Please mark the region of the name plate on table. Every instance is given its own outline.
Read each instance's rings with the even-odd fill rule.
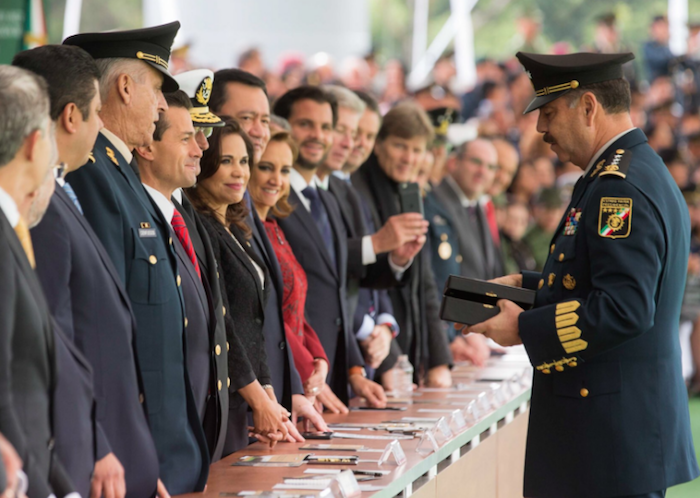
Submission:
[[[529,309],[533,306],[535,298],[535,291],[470,278],[451,275],[448,279],[444,289],[440,312],[441,319],[447,321],[469,325],[480,323],[497,315],[500,311],[497,305],[497,300],[506,299],[512,301],[524,309]]]

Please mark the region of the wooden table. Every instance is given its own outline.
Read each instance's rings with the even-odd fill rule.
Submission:
[[[419,438],[399,441],[407,457],[407,462],[399,467],[391,460],[380,467],[375,463],[363,463],[349,467],[316,465],[312,468],[327,469],[350,468],[392,470],[390,474],[379,479],[362,483],[386,487],[378,491],[362,493],[362,497],[387,498],[397,496],[423,498],[444,497],[457,495],[461,498],[522,498],[523,469],[530,389],[522,386],[517,393],[512,393],[504,404],[481,416],[480,420],[442,444],[437,452],[416,452]],[[188,497],[220,497],[222,493],[235,493],[246,490],[269,491],[286,477],[300,477],[308,465],[295,468],[274,468],[231,466],[243,456],[297,453],[303,444],[326,443],[363,445],[368,448],[384,449],[390,441],[383,440],[334,439],[330,441],[310,440],[305,443],[279,443],[272,451],[263,444],[257,443],[227,457],[211,466],[207,487],[204,493],[181,495]],[[379,423],[404,417],[438,417],[445,414],[425,412],[430,409],[447,409],[460,408],[449,403],[467,401],[451,397],[447,393],[423,392],[413,398],[419,402],[409,405],[391,405],[408,407],[405,411],[352,411],[346,415],[323,414],[327,423]],[[473,367],[457,366],[454,371],[454,382],[465,382],[465,372],[473,372]],[[380,452],[346,452],[358,455],[361,460],[379,460]],[[506,364],[500,357],[489,360],[489,366],[498,367]],[[355,434],[387,435],[386,432],[363,430]],[[338,451],[315,451],[316,454],[338,454]],[[489,382],[473,383],[488,390]]]

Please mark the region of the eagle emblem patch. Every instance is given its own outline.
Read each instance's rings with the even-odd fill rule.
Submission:
[[[631,229],[632,199],[628,198],[602,197],[600,207],[598,228],[600,237],[616,239],[617,238],[625,238],[629,236]]]

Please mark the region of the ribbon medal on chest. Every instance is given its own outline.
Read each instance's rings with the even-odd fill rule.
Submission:
[[[571,208],[566,218],[564,227],[563,231],[563,235],[574,235],[577,231],[581,215],[581,208]]]

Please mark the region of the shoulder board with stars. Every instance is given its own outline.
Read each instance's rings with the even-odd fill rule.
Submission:
[[[602,167],[598,177],[611,176],[615,176],[625,178],[629,169],[632,157],[632,152],[624,149],[617,149],[608,159]]]

